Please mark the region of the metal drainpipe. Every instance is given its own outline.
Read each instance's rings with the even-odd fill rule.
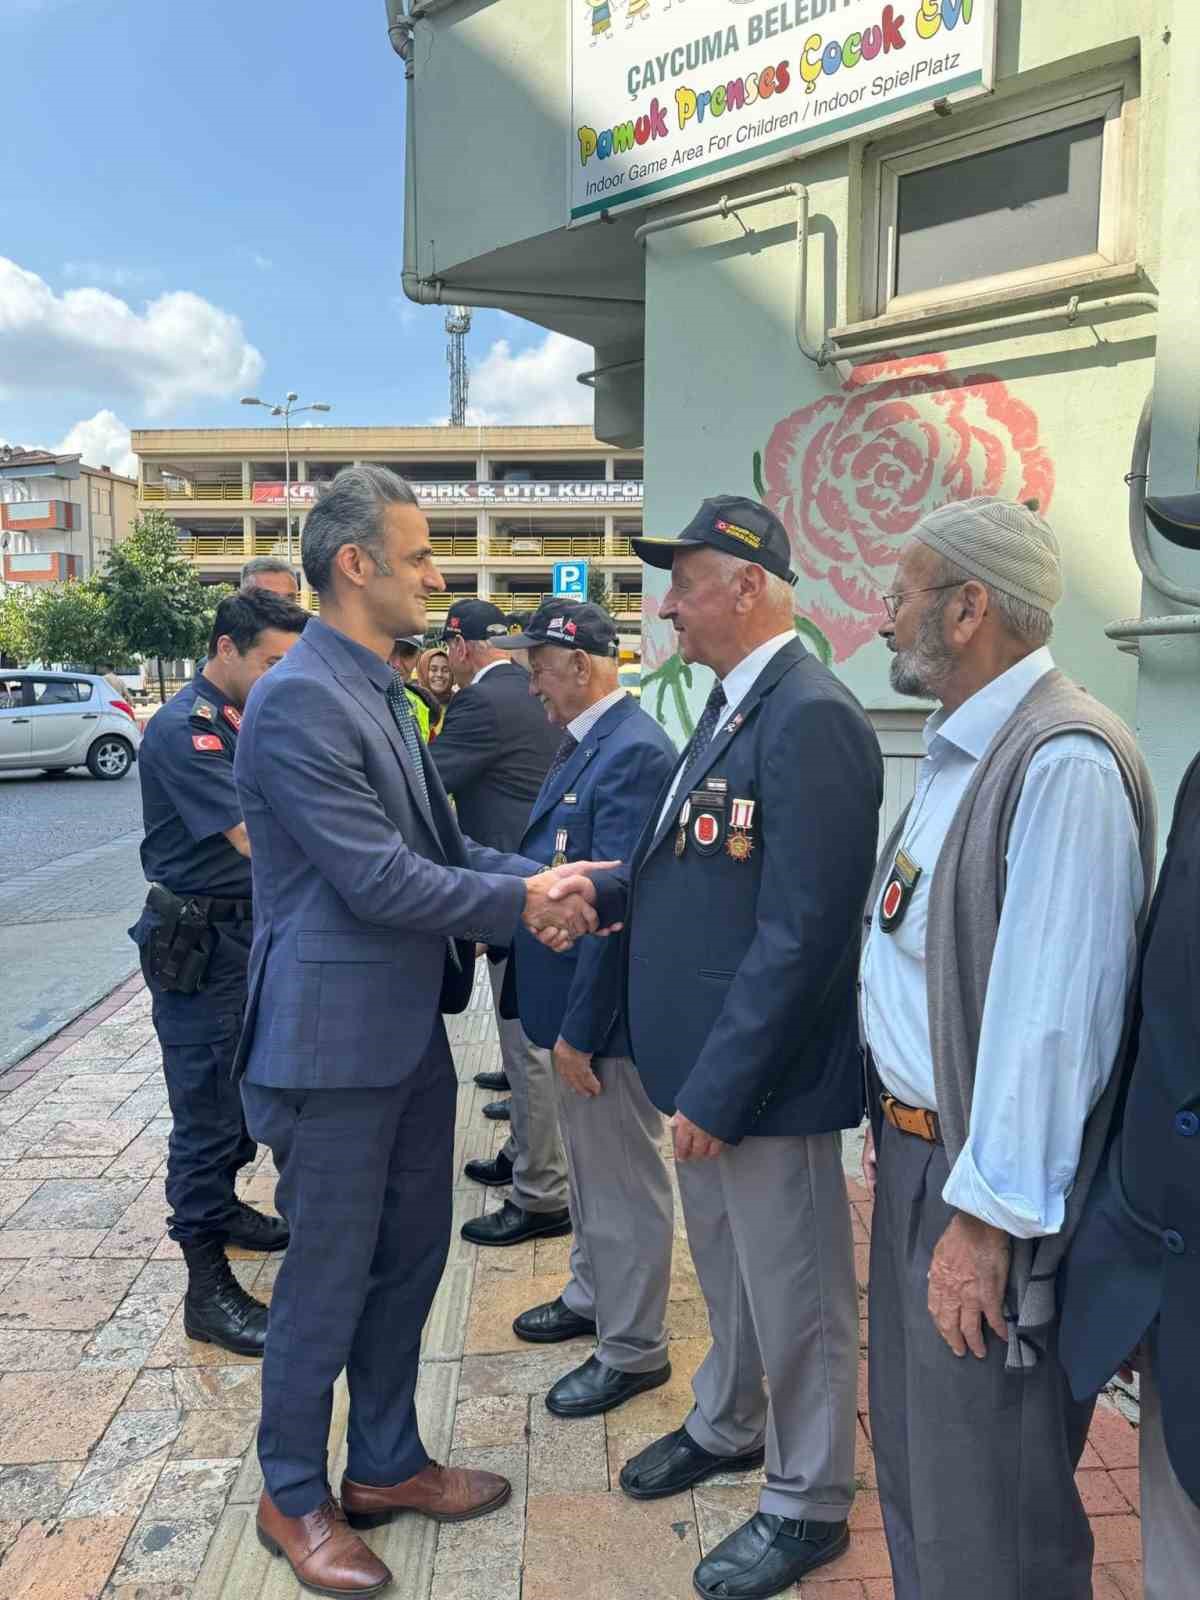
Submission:
[[[797,266],[794,305],[794,333],[797,345],[803,355],[818,366],[824,366],[824,334],[820,345],[813,345],[807,338],[806,327],[808,275],[807,252],[809,217],[809,192],[802,183],[788,183],[731,200],[726,194],[717,202],[645,223],[634,232],[635,241],[644,247],[648,238],[656,234],[707,219],[722,217],[788,197],[795,197],[797,202],[796,225]]]

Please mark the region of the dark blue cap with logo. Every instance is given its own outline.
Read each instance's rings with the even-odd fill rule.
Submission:
[[[556,597],[546,602],[532,615],[523,631],[498,642],[501,649],[528,649],[548,645],[581,650],[597,656],[615,657],[619,656],[619,637],[616,625],[610,615],[597,604]]]
[[[495,605],[489,601],[472,598],[465,598],[454,603],[449,610],[443,629],[443,639],[461,638],[469,642],[487,641],[497,645],[507,633],[505,614]]]
[[[798,578],[790,568],[791,550],[787,532],[781,521],[761,503],[744,496],[722,495],[705,499],[697,513],[677,537],[638,536],[631,540],[632,549],[646,564],[669,570],[677,551],[707,546],[750,562],[794,585]]]

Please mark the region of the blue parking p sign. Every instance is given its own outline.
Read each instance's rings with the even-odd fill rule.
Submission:
[[[583,601],[587,599],[587,588],[589,563],[585,561],[557,562],[553,567],[553,593],[555,597]]]

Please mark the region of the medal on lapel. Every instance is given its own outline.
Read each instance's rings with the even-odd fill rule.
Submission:
[[[741,863],[748,861],[753,853],[754,843],[752,829],[756,801],[734,798],[731,805],[730,829],[726,842],[725,849],[730,858]]]
[[[551,866],[557,868],[566,864],[567,858],[568,831],[564,829],[558,829],[555,836],[555,852],[552,859]]]
[[[686,852],[687,840],[687,825],[690,818],[691,805],[690,800],[684,803],[679,815],[679,824],[674,845],[674,853],[677,859],[682,859]]]
[[[897,850],[892,870],[885,885],[880,905],[880,927],[883,932],[892,933],[902,923],[917,883],[922,874],[922,869],[902,848]]]

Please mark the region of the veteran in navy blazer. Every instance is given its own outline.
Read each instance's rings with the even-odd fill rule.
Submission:
[[[718,677],[696,729],[626,868],[597,875],[600,924],[626,922],[627,1014],[633,1056],[651,1099],[673,1118],[677,1171],[691,1248],[708,1308],[713,1344],[693,1383],[695,1405],[682,1427],[631,1459],[621,1472],[621,1486],[635,1498],[671,1494],[726,1469],[767,1463],[758,1514],[719,1545],[695,1571],[698,1593],[749,1600],[779,1592],[844,1550],[853,1491],[858,1308],[839,1131],[859,1124],[865,1105],[854,1007],[861,913],[875,859],[883,764],[874,732],[856,700],[795,637],[787,531],[765,507],[739,496],[708,499],[678,540],[635,539],[638,555],[673,574],[659,614],[674,623],[684,660],[712,666]]]
[[[265,1352],[259,1454],[266,1484],[257,1514],[260,1540],[290,1561],[299,1582],[322,1593],[372,1594],[391,1580],[389,1572],[349,1527],[372,1527],[406,1510],[449,1521],[485,1514],[508,1499],[509,1484],[494,1474],[447,1470],[428,1460],[413,1406],[421,1331],[442,1271],[449,1238],[455,1075],[440,1012],[462,1009],[470,992],[474,942],[509,943],[522,918],[544,927],[550,876],[533,877],[540,864],[478,845],[461,834],[415,725],[402,680],[385,665],[395,637],[424,630],[427,595],[444,588],[413,491],[387,469],[363,465],[343,470],[310,514],[303,538],[304,569],[324,608],[289,657],[287,674],[248,701],[234,770],[252,850],[255,907],[247,1023],[238,1053],[247,1126],[272,1151],[279,1176],[276,1201],[292,1232],[272,1303]],[[339,1506],[330,1496],[326,1451],[334,1383],[344,1369],[349,1381],[348,1463]],[[579,901],[557,930],[561,943],[595,922]]]
[[[560,1296],[519,1314],[513,1328],[520,1338],[542,1344],[594,1332],[599,1340],[595,1354],[556,1382],[545,1398],[551,1412],[568,1417],[596,1415],[670,1379],[666,1320],[673,1240],[673,1201],[661,1149],[662,1117],[648,1097],[632,1061],[622,1010],[622,955],[619,940],[586,940],[561,956],[517,930],[505,1003],[515,1000],[527,1034],[552,1052],[558,1082],[558,1116],[567,1152],[574,1237],[570,1278]],[[610,616],[596,605],[555,599],[542,606],[510,646],[529,651],[532,685],[562,735],[559,750],[531,814],[519,851],[546,864],[627,859],[673,768],[676,752],[666,733],[619,687],[619,634]]]

